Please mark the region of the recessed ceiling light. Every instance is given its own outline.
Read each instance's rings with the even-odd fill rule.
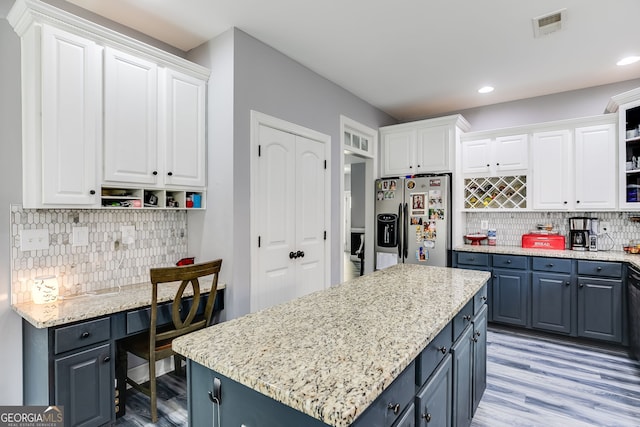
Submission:
[[[484,94],[492,92],[494,89],[494,87],[490,86],[484,86],[479,89],[478,92]]]
[[[619,66],[622,66],[632,64],[636,62],[640,61],[640,56],[630,56],[626,57],[617,62],[618,67]]]

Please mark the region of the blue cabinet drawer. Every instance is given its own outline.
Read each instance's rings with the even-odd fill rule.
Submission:
[[[420,387],[425,383],[439,364],[449,352],[452,344],[452,324],[448,323],[445,327],[428,345],[421,353],[418,357],[416,363],[416,385]]]
[[[488,287],[486,283],[474,297],[474,315],[479,313],[479,312],[487,302],[488,298]]]
[[[622,278],[622,263],[610,262],[588,261],[578,260],[578,275],[585,275],[599,277],[603,277]]]
[[[507,255],[493,255],[493,267],[506,268],[526,270],[527,268],[527,256]]]
[[[394,381],[364,412],[352,425],[354,427],[365,427],[374,426],[389,427],[404,414],[405,409],[409,408],[413,403],[416,388],[415,383],[416,373],[415,362],[412,362]]]
[[[572,260],[568,259],[550,258],[542,257],[534,257],[532,261],[532,269],[538,271],[543,271],[563,273],[571,273]]]
[[[110,318],[106,317],[59,328],[54,330],[54,353],[58,354],[104,341],[109,340],[111,336]]]
[[[471,322],[473,315],[474,303],[473,299],[466,304],[458,314],[454,317],[453,322],[453,341],[455,342],[460,336],[464,330]]]
[[[462,265],[487,266],[485,267],[489,266],[489,254],[480,253],[462,252],[457,252],[457,264]]]

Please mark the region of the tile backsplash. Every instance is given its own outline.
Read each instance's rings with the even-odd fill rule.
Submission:
[[[149,268],[175,265],[176,261],[187,256],[187,213],[182,210],[116,210],[24,209],[18,205],[11,205],[11,230],[10,234],[12,281],[12,303],[31,302],[31,288],[35,277],[47,275],[57,275],[59,284],[59,293],[66,296],[131,284],[149,281]],[[20,232],[25,229],[48,229],[50,242],[48,250],[20,251]],[[72,236],[74,227],[88,227],[88,246],[73,246]],[[122,243],[121,227],[125,225],[135,227],[135,241],[130,244]]]
[[[490,228],[495,228],[497,235],[496,244],[506,246],[521,246],[521,235],[536,229],[536,225],[552,223],[555,229],[565,236],[568,245],[569,225],[568,217],[594,217],[600,220],[609,222],[612,230],[606,235],[600,234],[598,244],[599,250],[607,250],[622,251],[622,245],[632,240],[640,240],[640,223],[630,221],[630,217],[640,217],[640,212],[510,212],[493,212],[483,211],[481,212],[466,212],[467,227],[464,233],[473,233],[481,231],[481,221],[486,220]]]

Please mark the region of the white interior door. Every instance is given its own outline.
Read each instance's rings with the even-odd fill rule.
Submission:
[[[295,252],[303,254],[295,259],[296,271],[296,284],[297,296],[301,296],[324,288],[325,279],[324,275],[325,269],[324,260],[325,244],[325,187],[324,148],[322,143],[307,138],[296,136],[296,172],[295,225],[296,243]]]
[[[260,157],[258,163],[258,187],[256,192],[258,216],[258,234],[260,238],[260,248],[257,253],[258,263],[258,278],[254,281],[257,285],[252,291],[255,303],[252,312],[325,288],[325,205],[324,147],[322,143],[260,124],[259,133]]]

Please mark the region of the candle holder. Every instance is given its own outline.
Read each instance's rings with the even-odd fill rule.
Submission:
[[[59,289],[58,281],[56,276],[53,275],[49,276],[41,276],[35,278],[32,288],[32,299],[35,304],[44,304],[54,302],[57,300]]]

